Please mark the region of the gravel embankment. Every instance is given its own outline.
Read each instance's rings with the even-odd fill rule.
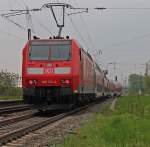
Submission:
[[[109,106],[110,106],[113,100],[114,99],[110,99],[106,101],[91,107],[86,110],[83,111],[71,116],[65,118],[47,126],[41,129],[27,135],[16,141],[11,142],[13,143],[7,144],[7,146],[20,147],[54,147],[58,144],[63,143],[64,137],[68,134],[76,134],[79,130],[87,121],[91,119],[94,114],[100,112],[104,107]]]

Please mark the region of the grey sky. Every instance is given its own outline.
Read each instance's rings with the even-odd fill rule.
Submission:
[[[67,17],[66,20],[66,27],[63,32],[64,36],[68,34],[72,37],[77,39],[84,47],[88,46],[90,48],[90,52],[95,53],[95,49],[100,49],[104,52],[102,56],[97,56],[98,61],[105,68],[109,62],[117,62],[117,70],[115,71],[119,76],[120,78],[125,76],[131,73],[137,73],[144,72],[144,65],[139,65],[144,63],[150,59],[149,49],[150,43],[150,10],[110,10],[98,11],[92,10],[88,13],[85,13],[81,15],[75,15],[71,16],[73,22],[80,33],[80,35],[74,29],[71,23]],[[21,73],[21,67],[22,49],[25,43],[26,43],[27,33],[21,30],[12,24],[8,23],[5,19],[0,18],[0,41],[1,45],[0,50],[0,69],[7,69],[16,73]],[[59,2],[65,2],[70,3],[75,6],[84,7],[96,7],[100,6],[109,8],[116,7],[134,7],[139,8],[150,7],[150,0],[85,0],[69,0],[63,1],[59,0]],[[54,23],[54,21],[48,9],[40,13],[36,12],[32,14],[33,18],[34,29],[37,34],[41,37],[47,38],[51,35],[57,34],[57,29]],[[43,0],[0,0],[0,9],[12,9],[25,8],[25,4],[32,8],[40,7],[42,4],[53,1]],[[25,16],[17,17],[16,16],[16,20],[21,24],[26,25]],[[43,23],[50,30],[51,34],[47,31],[43,29],[40,23]],[[114,74],[114,71],[112,65],[108,65],[110,73]],[[87,30],[92,38],[93,45],[90,43]],[[81,34],[84,39],[84,43],[80,36]],[[1,14],[5,12],[0,11]]]

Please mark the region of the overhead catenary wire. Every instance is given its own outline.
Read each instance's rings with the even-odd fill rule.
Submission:
[[[43,22],[42,24],[38,18],[34,16],[33,19],[38,22],[38,23],[45,31],[50,33],[52,36],[52,33],[49,28],[45,25],[44,24]]]
[[[13,24],[23,31],[26,32],[27,30],[24,26],[17,22],[11,19],[6,17],[5,19]],[[34,34],[35,34],[33,31],[31,32]]]
[[[11,10],[9,9],[0,9],[0,12],[5,12],[6,11],[7,12]]]
[[[108,9],[112,10],[110,9],[115,10],[150,10],[150,8],[144,8],[143,6],[143,8],[129,7],[107,7],[105,8],[104,6],[104,9],[106,9],[110,10]],[[103,9],[100,7],[96,7],[98,8],[94,8],[97,9]]]
[[[22,2],[24,6],[29,6],[24,2],[26,1],[22,0],[20,1]]]
[[[126,44],[132,42],[139,40],[149,37],[150,37],[150,33],[146,33],[142,35],[139,35],[128,40],[122,41],[118,43],[110,45],[110,47],[115,47],[124,45],[128,45]],[[106,48],[110,48],[108,47],[103,47]]]
[[[85,7],[81,8],[73,7],[70,9],[75,10],[106,10],[104,9],[111,10],[150,10],[150,7],[144,7],[146,8],[142,7],[144,8],[140,7],[142,8],[130,7],[92,7],[94,8],[87,7],[83,8]],[[0,11],[3,11],[1,12],[6,11],[9,12],[7,11],[11,11],[14,9],[0,9]],[[43,5],[41,8],[37,8],[37,10],[42,10],[43,7],[44,9]],[[25,2],[21,1],[25,4],[23,5],[26,5]],[[21,10],[22,9],[18,10],[21,11]],[[20,5],[19,2],[18,4]]]
[[[23,11],[22,10],[22,15],[23,13],[26,14],[26,25],[27,29],[30,28],[31,28],[31,30],[33,34],[36,34],[35,31],[34,25],[32,21],[32,16],[29,10],[29,8],[27,4],[22,0],[23,6],[23,9],[25,6],[26,10],[25,12]],[[20,3],[18,2],[19,5],[22,5]],[[17,14],[17,11],[16,12]],[[18,10],[18,12],[19,12],[19,11]],[[21,6],[21,7],[22,7],[22,6]]]
[[[113,7],[112,8],[110,7],[101,7],[89,8],[87,7],[83,8],[77,7],[73,7],[72,5],[65,3],[59,3],[59,1],[57,0],[58,3],[50,3],[42,5],[42,6],[41,8],[37,8],[28,10],[29,11],[40,11],[44,8],[51,8],[52,4],[55,6],[61,5],[67,8],[70,8],[70,10],[84,10],[82,11],[81,11],[73,13],[67,14],[69,15],[76,14],[80,13],[89,12],[89,10],[106,10],[104,9],[112,10],[110,9],[115,10],[150,10],[150,8],[143,8],[145,7],[141,8],[138,8],[134,7],[136,8],[132,7],[133,8],[127,7],[115,7],[117,8]],[[13,15],[14,13],[14,16],[16,12],[17,14],[15,15],[18,15],[19,12],[26,12],[26,10],[20,10],[22,9],[18,10],[14,10],[12,9],[8,11],[14,11],[12,14]],[[28,7],[25,3],[26,2],[22,1],[25,6]],[[7,10],[0,9],[0,11],[7,11]],[[9,12],[8,15],[11,15]],[[7,14],[2,14],[5,15],[7,16]]]
[[[79,14],[80,18],[80,19],[82,22],[85,28],[86,34],[87,32],[87,37],[89,41],[90,44],[91,42],[91,46],[94,50],[94,47],[96,50],[94,43],[93,44],[93,39],[89,33],[88,30],[84,17],[81,17],[83,16]],[[78,6],[78,5],[77,1],[75,1],[76,3],[77,8]]]
[[[23,38],[22,36],[18,36],[18,35],[9,32],[5,30],[0,29],[0,32],[5,33],[6,35],[14,38],[21,39],[21,40],[24,40],[25,38]],[[20,24],[10,19],[9,18],[6,20],[12,23],[18,27],[23,31],[26,29]],[[13,9],[12,1],[9,0],[8,3],[10,7],[10,9]],[[1,12],[9,11],[7,10],[0,9]],[[10,11],[10,10],[9,10]]]
[[[10,10],[13,11],[12,13],[4,14],[5,17],[7,17],[19,15],[25,14],[30,11],[20,10]],[[47,7],[48,9],[47,5],[43,5],[40,9],[36,10],[38,9],[29,10],[31,11],[35,11],[33,10],[38,11],[42,9],[42,8]],[[76,31],[80,34],[82,41],[83,41],[86,46],[87,44],[85,42],[84,38],[82,36],[79,31]],[[22,25],[18,25],[20,24],[13,22],[15,21],[10,21],[13,23],[19,27],[19,28],[23,29],[24,28],[20,26]],[[67,7],[70,7],[72,9],[83,9],[81,8],[75,8],[70,5],[67,5]],[[71,23],[73,24],[75,29],[77,30],[77,28],[76,28],[74,23],[73,22],[71,18]],[[89,42],[91,40],[90,37],[89,33],[87,31]],[[59,2],[58,0],[56,1]],[[24,3],[25,5],[25,2]],[[89,51],[89,48],[88,49]]]
[[[84,17],[81,14],[79,14],[80,12],[79,13],[74,13],[74,14],[79,14],[80,17],[80,19],[84,27],[84,29],[86,31],[86,34],[87,34],[87,38],[89,40],[88,43],[90,43],[91,46],[93,49],[90,49],[90,52],[97,62],[100,62],[98,61],[99,60],[99,58],[97,58],[100,54],[102,54],[102,51],[101,50],[98,51],[96,48],[94,42],[93,42],[93,38],[90,33],[89,34],[88,27],[87,27]],[[85,11],[81,11],[81,13],[87,12],[88,13],[88,8],[87,9],[85,9]],[[75,1],[76,4],[75,5],[78,7],[78,4],[77,1]],[[93,53],[93,50],[95,51],[95,53]],[[72,15],[73,13],[70,14]]]
[[[36,9],[29,9],[28,5],[23,1],[20,2],[24,3],[22,5],[24,5],[20,7],[25,8],[25,10],[21,10],[17,9],[19,10],[13,10],[15,9],[9,10],[12,12],[7,14],[9,15],[5,14],[4,13],[5,18],[6,16],[8,20],[8,17],[20,15],[24,14],[25,16],[26,14],[26,29],[23,30],[25,31],[29,28],[31,28],[31,32],[36,35],[36,34],[33,22],[32,21],[32,16],[30,12],[31,11],[35,12],[33,11],[39,11],[39,8],[38,10]],[[18,1],[18,5],[21,5],[19,2]]]
[[[23,0],[19,1],[21,0],[15,0],[15,1],[18,5],[20,7],[24,9],[25,8],[24,5],[22,5],[21,1]]]
[[[30,12],[29,11],[26,15],[26,23],[27,31],[30,27],[31,29],[31,31],[35,34],[36,34],[35,31],[34,25],[32,20],[32,16]],[[27,9],[28,9],[28,8],[27,7]]]
[[[76,26],[71,17],[68,17],[70,22],[71,22],[72,25],[74,29],[78,34],[81,40],[83,41],[84,45],[87,49],[88,52],[89,50],[89,48],[86,44],[86,42],[84,38]]]
[[[0,29],[0,32],[4,33],[8,36],[11,37],[9,36],[14,37],[17,39],[24,40],[26,39],[21,36],[19,36],[15,34],[8,32],[4,30]]]
[[[9,0],[7,2],[10,8],[12,9],[13,8],[12,3],[12,2],[13,1]]]
[[[21,30],[26,31],[25,27],[24,27],[20,24],[8,18],[7,17],[7,21],[8,21],[20,28]]]
[[[98,64],[100,62],[98,56],[103,53],[102,52],[101,50],[97,50],[93,41],[93,38],[89,32],[88,29],[87,25],[84,18],[81,14],[79,14],[80,18],[81,21],[83,25],[87,35],[87,39],[89,40],[89,43],[91,43],[91,46],[93,49],[90,49],[90,52],[97,62]],[[81,13],[87,12],[87,14],[89,10],[88,9],[87,7],[84,12],[83,10]],[[78,5],[77,1],[75,1],[76,3],[77,8],[78,6]],[[94,49],[95,53],[93,53],[93,51]]]
[[[15,14],[21,13],[19,14],[23,13],[21,14],[26,14],[30,12],[41,11],[42,8],[29,9],[29,8],[25,10],[20,10],[22,9],[18,10],[20,9],[16,10],[10,10],[12,14],[13,12],[15,17]],[[48,27],[41,22],[40,21],[37,17],[34,16],[33,19],[38,22],[37,24],[41,26],[39,27],[42,27],[45,31],[50,33],[51,35],[52,33]],[[31,30],[34,30],[31,32],[35,34],[34,31],[35,30],[32,20],[31,14],[30,13],[30,17],[31,21],[30,19],[31,23],[30,21],[31,25],[30,23]],[[25,8],[26,8],[29,6],[23,1],[21,1]],[[28,23],[27,26],[29,25]],[[29,20],[28,21],[29,23]]]
[[[76,7],[78,8],[72,7],[71,5],[67,5],[71,7],[69,8],[74,10],[77,9],[77,10],[84,9],[94,9],[98,10],[111,9],[124,9],[122,10],[126,9],[124,10],[129,9],[137,9],[144,10],[142,9],[146,10],[144,9],[150,9],[150,8],[133,8],[135,7],[129,8],[120,8],[122,7],[118,8],[120,7],[116,8],[115,7],[113,8],[114,7],[111,8],[107,7],[109,8],[105,7],[107,8],[103,7],[89,8],[80,8]],[[81,14],[80,17],[82,21],[82,22],[84,25],[87,35],[87,37],[89,41],[93,47],[94,49],[95,47],[93,46],[95,46],[93,42],[93,40],[91,36],[88,31],[85,20],[84,19]],[[9,10],[13,12],[12,14],[8,13],[8,15],[12,16],[19,15],[19,11],[20,12],[21,12],[20,14],[26,14],[26,11],[28,11],[28,10]],[[11,20],[12,24],[13,23],[23,30],[24,30],[22,26],[18,23],[14,22],[16,21]],[[44,4],[40,9],[30,9],[29,11],[41,11],[41,8],[44,8]],[[40,23],[38,24],[46,30],[50,32],[47,28],[46,26],[42,25],[42,23]],[[84,37],[81,37],[83,42],[84,39],[85,41]],[[27,6],[24,1],[21,2],[23,2],[25,6]],[[96,50],[95,49],[96,53],[101,53],[99,52]],[[80,36],[82,36],[79,30],[78,33],[80,33]],[[74,26],[76,29],[77,31],[77,27],[75,27],[75,23]],[[1,10],[0,8],[0,11],[4,11],[6,10]],[[84,44],[88,45],[85,43],[84,43]],[[59,2],[58,0],[56,1]],[[22,4],[17,4],[20,5]],[[71,20],[73,23],[72,19]],[[7,17],[7,14],[6,15]]]

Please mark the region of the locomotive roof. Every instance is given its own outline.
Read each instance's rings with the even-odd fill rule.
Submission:
[[[42,43],[43,44],[52,43],[56,43],[61,44],[59,43],[63,44],[61,43],[65,44],[68,44],[73,40],[69,39],[38,39],[34,40],[30,40],[29,43],[31,43],[35,45],[38,44]]]

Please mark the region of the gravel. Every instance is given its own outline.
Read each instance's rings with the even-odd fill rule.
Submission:
[[[108,101],[102,102],[91,107],[86,110],[83,111],[71,116],[69,116],[65,118],[47,126],[41,129],[34,132],[35,133],[30,133],[27,135],[7,145],[9,147],[9,146],[18,147],[56,147],[56,145],[63,143],[64,137],[68,134],[75,134],[79,133],[80,129],[85,123],[91,119],[94,114],[99,112],[105,107],[111,105],[113,99],[109,99]]]
[[[25,110],[17,112],[15,112],[8,114],[1,114],[0,117],[0,121],[12,118],[20,116],[27,114],[34,113],[32,112],[37,112],[37,110],[32,109],[30,110]]]

